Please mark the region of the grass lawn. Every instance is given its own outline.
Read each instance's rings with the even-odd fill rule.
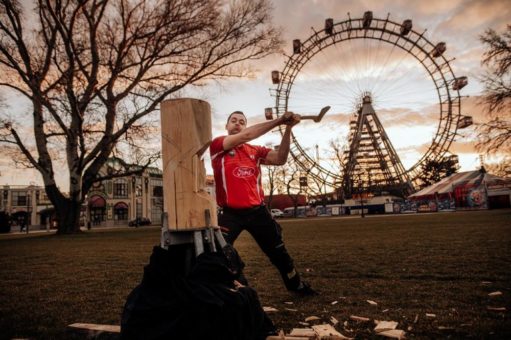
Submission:
[[[244,233],[235,244],[246,264],[246,276],[259,294],[263,306],[272,306],[280,311],[270,315],[278,327],[288,331],[309,316],[318,316],[324,324],[333,317],[341,322],[335,327],[345,335],[363,339],[375,337],[372,322],[356,322],[349,319],[352,314],[373,319],[399,321],[398,328],[407,331],[407,338],[478,338],[511,339],[511,210],[495,211],[446,213],[394,216],[371,216],[364,218],[301,219],[282,221],[287,247],[303,277],[322,293],[318,297],[298,298],[286,292],[276,271],[248,234]],[[70,236],[40,235],[0,235],[0,338],[63,338],[66,325],[76,322],[119,324],[121,311],[127,295],[140,281],[153,246],[159,243],[160,230],[156,228],[132,228],[106,231],[92,231]],[[487,306],[507,308],[505,312],[489,311]],[[499,290],[503,295],[492,297],[487,294]],[[367,300],[378,302],[376,306],[369,304]],[[426,313],[436,314],[435,318],[427,317]]]

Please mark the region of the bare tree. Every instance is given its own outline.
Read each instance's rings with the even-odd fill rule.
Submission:
[[[295,218],[297,215],[297,208],[299,203],[300,197],[303,193],[302,192],[303,188],[300,184],[300,174],[301,170],[295,162],[288,162],[284,169],[282,167],[282,176],[279,178],[285,188],[286,193],[293,203],[294,210],[293,215]]]
[[[480,38],[486,48],[482,61],[482,65],[486,66],[486,71],[482,79],[484,87],[482,103],[486,108],[486,112],[490,120],[486,123],[479,125],[478,130],[479,141],[476,147],[481,151],[488,153],[495,153],[501,151],[505,153],[511,152],[511,25],[508,25],[506,32],[500,34],[489,28]]]
[[[457,162],[449,158],[438,160],[434,160],[430,159],[423,163],[421,167],[421,171],[419,176],[421,189],[429,186],[433,184],[438,182],[444,178],[450,176],[458,171],[458,167]]]
[[[511,157],[508,153],[504,158],[499,160],[499,161],[492,163],[485,163],[484,166],[488,172],[494,175],[501,177],[511,178]]]
[[[266,170],[267,177],[266,175],[266,180],[264,183],[264,187],[267,198],[267,205],[271,210],[272,206],[272,202],[274,193],[279,191],[280,184],[276,177],[278,176],[278,170],[279,168],[275,166],[266,166]]]
[[[143,151],[137,147],[137,137],[155,131],[157,127],[148,125],[149,114],[158,110],[160,103],[188,85],[204,85],[207,80],[246,76],[251,71],[240,63],[265,57],[280,46],[279,32],[271,23],[271,7],[268,0],[235,0],[228,3],[218,0],[110,0],[35,0],[34,4],[27,5],[15,0],[0,0],[0,70],[2,74],[0,86],[11,90],[23,97],[31,104],[31,113],[20,118],[18,113],[2,114],[1,142],[16,146],[23,155],[26,162],[41,173],[47,194],[54,206],[59,220],[59,233],[79,232],[79,212],[85,196],[94,182],[105,178],[98,177],[98,172],[112,153],[134,149],[142,159]],[[60,156],[65,160],[69,173],[69,194],[65,195],[56,185],[55,176],[56,161]],[[21,132],[29,120],[33,125],[34,150]],[[141,171],[140,166],[126,172],[109,174],[109,178],[126,175],[131,171]],[[144,161],[146,165],[153,161],[150,157]]]

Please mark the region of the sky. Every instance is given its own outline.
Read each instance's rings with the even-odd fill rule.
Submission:
[[[207,100],[212,106],[213,136],[224,134],[225,121],[230,111],[241,110],[247,115],[249,125],[264,121],[264,107],[275,107],[274,89],[270,75],[272,70],[283,71],[288,56],[292,54],[292,39],[307,40],[316,31],[323,29],[325,18],[332,18],[337,22],[361,17],[365,11],[372,10],[374,18],[388,19],[399,23],[406,19],[412,19],[414,31],[424,32],[424,37],[433,43],[446,42],[447,49],[444,55],[449,60],[454,76],[468,76],[469,84],[461,90],[462,99],[461,114],[473,116],[475,122],[482,122],[485,118],[482,107],[478,104],[482,86],[478,80],[483,71],[480,62],[484,49],[478,38],[488,27],[503,33],[511,17],[511,2],[507,0],[450,0],[431,0],[427,1],[409,0],[348,1],[340,0],[274,0],[274,23],[282,28],[284,44],[281,52],[249,65],[256,70],[250,79],[236,79],[212,83],[199,89],[187,88],[181,95]],[[323,106],[330,105],[331,109],[321,123],[303,122],[294,129],[294,135],[302,147],[310,151],[313,157],[318,144],[320,160],[328,167],[333,154],[329,145],[332,141],[344,146],[348,132],[348,123],[363,92],[370,91],[373,101],[373,106],[405,168],[413,166],[429,147],[439,125],[439,101],[434,84],[423,66],[412,56],[388,43],[365,39],[345,41],[326,48],[312,58],[299,72],[289,95],[288,109],[301,114],[316,114]],[[474,147],[474,128],[460,130],[449,151],[459,156],[461,171],[475,170],[480,164],[479,156]],[[0,159],[0,184],[42,184],[40,177],[35,171],[17,169],[9,159]],[[279,145],[280,133],[271,132],[252,143],[262,145]],[[212,173],[207,156],[205,160],[207,172]],[[58,184],[65,188],[65,180]]]

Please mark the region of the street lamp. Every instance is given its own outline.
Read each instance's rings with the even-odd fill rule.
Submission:
[[[149,217],[149,198],[148,200],[149,193],[148,186],[149,182],[149,178],[147,177],[144,178],[145,190],[145,196],[144,200],[145,204],[145,216],[148,217]]]
[[[26,231],[27,235],[29,233],[29,229],[31,222],[31,192],[29,189],[27,192],[27,197],[26,202],[27,206],[26,225]]]

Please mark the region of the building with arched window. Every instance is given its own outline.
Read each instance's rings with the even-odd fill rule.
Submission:
[[[148,218],[154,226],[161,224],[164,207],[163,200],[163,173],[159,168],[149,167],[142,171],[140,166],[128,164],[117,158],[110,158],[101,169],[98,177],[107,177],[116,173],[130,172],[138,174],[112,178],[94,183],[87,195],[82,207],[81,220],[82,226],[105,226],[126,225],[137,218]],[[54,209],[45,192],[44,187],[32,185],[26,186],[5,186],[0,187],[0,211],[8,212],[15,226],[21,224],[30,225],[32,229],[43,229],[50,228],[55,217]],[[215,193],[213,176],[209,175],[206,178],[206,191],[214,197]]]
[[[87,196],[85,218],[92,226],[99,225],[111,226],[128,224],[128,222],[137,218],[146,218],[151,220],[152,224],[161,224],[161,218],[163,210],[163,186],[162,171],[154,167],[148,167],[141,174],[125,176],[94,183]],[[131,172],[136,171],[139,166],[127,164],[118,158],[110,158],[100,171],[99,177],[105,177],[119,171],[124,172],[129,171]]]

